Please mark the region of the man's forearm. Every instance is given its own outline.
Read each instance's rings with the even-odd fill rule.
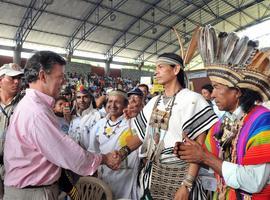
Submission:
[[[142,142],[137,135],[133,135],[131,139],[128,139],[127,144],[127,145],[130,149],[132,151],[136,150],[140,145],[141,147]]]
[[[197,175],[200,167],[198,164],[193,164],[192,162],[189,166],[188,170],[188,174],[194,177],[194,179]],[[196,138],[196,142],[198,142],[201,146],[204,142],[205,140],[205,136],[206,136],[204,133],[200,135]]]
[[[205,150],[203,152],[203,159],[202,157],[203,164],[204,164],[210,167],[211,168],[217,173],[222,176],[222,163],[223,161],[215,156],[216,155],[211,154],[209,151]]]
[[[123,160],[133,151],[137,149],[142,143],[142,142],[137,135],[132,136],[130,139],[127,140],[127,145],[121,148],[119,151],[122,161]]]
[[[188,169],[187,174],[185,179],[187,179],[186,181],[190,183],[191,184],[193,183],[198,174],[199,168],[200,168],[199,164],[191,163],[190,162]],[[205,134],[202,134],[200,135],[196,138],[196,140],[201,146],[204,143],[205,139]]]

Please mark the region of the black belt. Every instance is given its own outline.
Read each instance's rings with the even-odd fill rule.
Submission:
[[[45,187],[49,187],[57,183],[58,182],[54,182],[53,184],[48,185],[44,185],[34,186],[30,185],[22,188],[23,189],[32,189]]]

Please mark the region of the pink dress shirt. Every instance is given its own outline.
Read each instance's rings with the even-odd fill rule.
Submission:
[[[47,185],[51,184],[57,181],[61,173],[61,168],[69,169],[82,176],[91,175],[96,171],[102,160],[102,156],[85,151],[74,141],[67,135],[62,133],[57,118],[54,114],[52,108],[54,101],[52,97],[33,89],[27,89],[24,97],[17,106],[11,118],[10,125],[7,132],[4,151],[5,175],[4,184],[7,186],[12,186],[17,188],[21,188],[32,185],[32,186]]]

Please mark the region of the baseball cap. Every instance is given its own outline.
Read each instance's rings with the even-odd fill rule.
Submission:
[[[16,76],[24,73],[22,68],[18,65],[14,63],[10,63],[8,64],[4,64],[0,69],[0,76],[4,75],[11,76]]]
[[[128,97],[129,97],[129,96],[134,94],[135,95],[141,96],[142,97],[144,95],[142,91],[137,87],[134,88],[127,93]]]

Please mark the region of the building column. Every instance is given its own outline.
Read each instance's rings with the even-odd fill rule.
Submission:
[[[15,63],[19,65],[21,65],[21,55],[22,45],[18,44],[17,44],[14,49],[13,63]]]
[[[111,58],[109,59],[105,62],[105,76],[109,76],[110,74],[110,66],[112,59]]]
[[[143,61],[139,63],[138,66],[139,71],[141,71],[142,67],[144,66],[144,62]]]
[[[73,53],[74,52],[70,51],[68,52],[67,52],[66,56],[67,62],[71,62],[71,59],[73,55]]]

